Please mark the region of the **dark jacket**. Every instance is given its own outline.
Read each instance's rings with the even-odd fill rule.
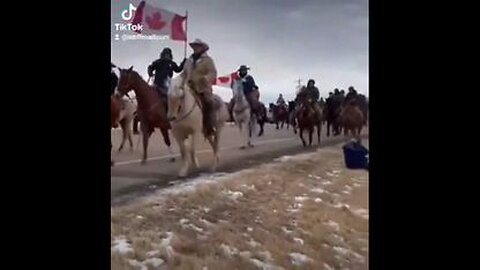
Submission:
[[[313,101],[311,102],[318,102],[320,95],[319,91],[317,87],[313,86],[314,87],[306,87],[302,88],[302,89],[297,96],[296,101],[300,103],[304,102],[305,100],[310,99]]]
[[[117,75],[113,72],[111,72],[111,95],[113,95],[118,84],[118,79]]]
[[[253,91],[255,86],[255,82],[252,76],[250,75],[246,75],[243,79],[242,77],[243,85],[243,89],[245,94],[247,95]]]
[[[155,60],[148,68],[148,74],[150,77],[153,76],[153,71],[155,71],[155,73],[154,84],[159,87],[165,87],[165,82],[167,78],[171,78],[173,76],[173,72],[174,72],[178,73],[182,71],[184,66],[185,60],[183,60],[179,67],[175,62],[169,59],[162,58]]]

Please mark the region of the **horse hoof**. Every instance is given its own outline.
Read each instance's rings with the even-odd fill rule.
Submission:
[[[173,157],[172,158],[171,157],[169,161],[171,162],[169,163],[173,163],[177,160]]]
[[[245,150],[247,147],[246,146],[242,146],[238,149]]]

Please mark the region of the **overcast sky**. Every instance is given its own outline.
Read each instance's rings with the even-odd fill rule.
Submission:
[[[210,46],[209,55],[214,59],[219,76],[230,73],[243,64],[251,67],[250,73],[260,88],[261,98],[265,103],[274,101],[280,92],[288,99],[294,99],[297,79],[302,78],[304,85],[309,78],[314,78],[323,98],[336,87],[345,89],[352,84],[358,91],[368,95],[368,0],[207,0],[150,0],[146,2],[182,15],[188,10],[188,41],[199,38],[207,42]],[[113,41],[114,23],[121,22],[120,11],[132,3],[136,6],[141,0],[112,0],[112,62],[121,67],[133,66],[145,79],[147,66],[158,57],[161,50],[167,46],[172,48],[175,61],[179,63],[183,58],[184,44],[178,41]],[[232,91],[227,88],[215,88],[215,92],[228,99]],[[187,55],[193,53],[188,46]]]

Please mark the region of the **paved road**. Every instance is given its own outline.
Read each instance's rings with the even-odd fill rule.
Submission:
[[[146,165],[140,165],[141,151],[141,142],[137,148],[138,136],[134,136],[134,150],[131,152],[127,142],[124,151],[120,153],[116,151],[120,143],[121,135],[121,130],[112,130],[112,141],[114,146],[112,156],[117,164],[111,170],[111,198],[112,204],[119,204],[125,202],[134,197],[167,186],[172,180],[178,180],[176,176],[180,167],[177,145],[173,142],[173,156],[177,157],[177,161],[173,163],[169,161],[172,156],[164,144],[159,132],[155,132],[150,139],[149,154],[149,159]],[[307,151],[314,151],[316,147],[316,134],[314,138],[313,148],[304,148],[301,143],[300,138],[290,129],[275,130],[274,125],[266,125],[264,136],[254,138],[254,148],[240,150],[240,135],[237,128],[229,125],[224,129],[221,140],[220,165],[216,172],[230,172],[268,161],[280,156],[300,153]],[[202,173],[209,173],[209,168],[212,161],[212,153],[206,141],[197,146],[197,154],[200,164],[200,168],[191,172],[192,177],[197,176]],[[331,137],[327,138],[325,125],[322,131],[322,145],[331,145],[345,140],[343,136]],[[367,136],[369,132],[365,128],[363,133]]]

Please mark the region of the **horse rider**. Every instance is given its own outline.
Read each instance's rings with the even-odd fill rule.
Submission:
[[[111,94],[112,96],[115,92],[116,86],[117,88],[119,78],[118,77],[115,73],[113,69],[114,68],[117,66],[112,63],[111,64]]]
[[[348,89],[348,93],[345,98],[344,100],[344,104],[348,104],[351,100],[356,101],[358,97],[358,93],[357,92],[352,85]]]
[[[167,93],[170,79],[172,78],[174,72],[178,73],[182,72],[186,60],[185,58],[179,66],[173,61],[173,56],[172,52],[170,48],[165,47],[160,54],[160,58],[152,62],[152,64],[147,68],[148,76],[150,77],[155,76],[154,81],[155,88],[159,94],[161,98],[164,98],[166,100]],[[155,74],[152,73],[155,71]]]
[[[319,116],[321,115],[320,106],[319,108],[318,102],[320,95],[319,91],[317,87],[315,87],[315,82],[313,79],[309,79],[307,83],[307,87],[303,87],[299,93],[298,94],[295,100],[297,104],[301,104],[305,102],[306,101],[310,101],[310,103],[316,114]]]
[[[252,110],[251,110],[253,114],[259,115],[258,112],[258,106],[259,94],[258,87],[255,83],[254,79],[250,74],[249,76],[248,71],[250,68],[245,65],[241,65],[238,70],[238,74],[242,83],[245,96]]]
[[[199,99],[203,115],[203,131],[206,136],[210,136],[215,132],[214,128],[215,116],[215,110],[219,108],[221,105],[216,103],[213,97],[212,89],[212,85],[216,80],[217,76],[217,72],[214,61],[207,53],[209,47],[207,43],[199,39],[196,39],[189,44],[193,51],[193,54],[186,60],[183,71],[181,75],[185,83],[192,89]]]
[[[286,106],[286,102],[285,101],[282,94],[279,94],[279,96],[276,102],[277,106],[284,107]]]

